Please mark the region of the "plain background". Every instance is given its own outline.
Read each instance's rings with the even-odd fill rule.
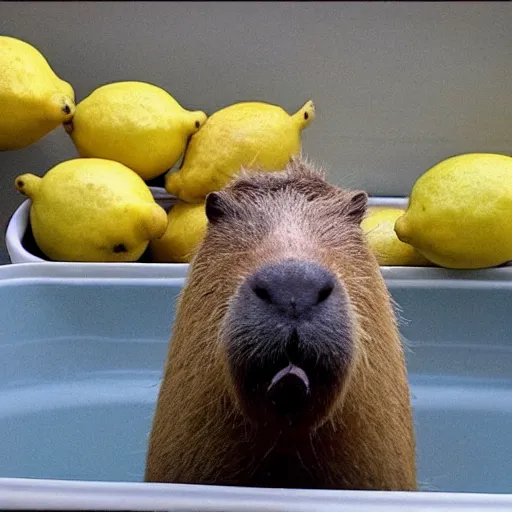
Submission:
[[[187,109],[203,109],[208,113],[238,101],[255,100],[278,104],[292,114],[310,98],[316,103],[317,118],[303,133],[303,152],[326,168],[331,180],[343,186],[363,188],[373,195],[406,196],[418,176],[441,159],[464,152],[494,152],[512,155],[512,2],[291,2],[0,2],[0,34],[17,37],[33,44],[43,53],[57,73],[74,86],[78,102],[99,86],[112,81],[133,80],[147,81],[166,89]],[[14,178],[25,171],[40,175],[59,162],[77,156],[72,143],[61,127],[36,144],[21,151],[0,153],[0,220],[4,226],[23,198],[14,189]],[[3,238],[0,244],[0,264],[9,262]]]

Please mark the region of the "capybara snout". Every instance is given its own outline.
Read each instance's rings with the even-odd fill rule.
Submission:
[[[354,351],[353,326],[346,292],[334,273],[317,262],[297,259],[282,259],[261,266],[245,278],[227,313],[221,341],[226,347],[228,364],[240,405],[252,421],[274,428],[278,426],[309,429],[323,421],[345,382]]]

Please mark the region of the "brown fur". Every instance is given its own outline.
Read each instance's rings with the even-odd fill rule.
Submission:
[[[295,159],[284,172],[243,174],[220,193],[229,206],[228,220],[209,227],[204,241],[191,265],[188,281],[180,299],[150,438],[145,481],[273,487],[398,490],[416,490],[415,445],[409,391],[403,353],[391,301],[376,260],[367,247],[359,223],[366,207],[366,196],[329,185],[322,174],[304,160]],[[238,406],[224,361],[222,349],[222,322],[230,300],[242,279],[263,263],[298,254],[304,259],[317,261],[333,271],[343,284],[349,296],[356,327],[356,357],[343,395],[337,397],[329,414],[316,430],[303,437],[294,438],[293,433],[262,432],[247,420]]]

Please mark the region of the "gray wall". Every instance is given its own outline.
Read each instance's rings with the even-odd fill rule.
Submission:
[[[202,109],[210,113],[228,104],[245,100],[258,100],[279,104],[292,113],[311,97],[317,105],[317,118],[303,134],[304,151],[327,168],[333,181],[347,186],[364,188],[373,195],[407,195],[415,179],[432,164],[455,153],[478,151],[512,154],[512,4],[483,2],[402,3],[304,2],[214,2],[210,3],[138,2],[0,2],[0,33],[25,39],[41,50],[59,75],[73,84],[79,100],[103,83],[122,80],[146,80],[167,89],[185,108]],[[4,224],[23,198],[14,192],[13,181],[18,173],[31,172],[41,175],[58,162],[76,156],[72,143],[60,128],[35,145],[24,150],[0,154],[0,183],[2,191],[0,218]],[[0,262],[8,261],[3,241],[0,247]]]

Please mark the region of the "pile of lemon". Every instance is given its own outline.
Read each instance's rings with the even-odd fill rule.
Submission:
[[[243,167],[271,171],[281,170],[291,158],[301,152],[301,131],[316,118],[314,106],[310,100],[292,116],[278,106],[257,102],[236,103],[219,110],[209,117],[202,111],[187,111],[167,92],[152,84],[141,82],[117,82],[100,86],[78,104],[71,85],[58,77],[42,54],[28,43],[12,37],[0,36],[0,151],[21,149],[35,143],[59,126],[64,126],[77,151],[77,158],[59,163],[40,177],[30,174],[18,176],[15,182],[16,189],[31,199],[30,222],[36,244],[49,259],[60,261],[137,261],[148,250],[152,262],[190,262],[206,231],[205,199],[208,193],[222,189]],[[495,267],[512,260],[512,157],[500,154],[470,153],[447,158],[425,172],[414,184],[406,208],[371,208],[361,225],[380,265],[431,266],[464,269]],[[168,214],[155,200],[146,182],[163,175],[166,191],[177,200]],[[172,170],[181,158],[181,167]]]
[[[512,157],[506,155],[489,153],[469,153],[450,157],[438,163],[421,175],[412,188],[407,208],[403,210],[396,208],[372,208],[361,224],[368,241],[381,265],[426,266],[433,265],[454,269],[480,269],[500,266],[512,261]]]
[[[46,257],[54,261],[125,262],[139,260],[149,247],[150,260],[156,262],[189,262],[206,231],[205,200],[208,193],[221,189],[242,168],[254,167],[271,172],[281,170],[291,158],[301,153],[301,131],[315,119],[314,105],[310,100],[292,116],[278,106],[260,102],[241,102],[220,109],[209,117],[202,111],[190,111],[184,108],[165,90],[145,82],[116,82],[100,86],[78,104],[71,85],[57,76],[42,53],[28,43],[12,37],[0,36],[0,151],[19,150],[37,142],[57,127],[64,126],[77,151],[77,158],[61,162],[39,177],[32,174],[19,175],[15,181],[16,189],[30,199],[30,223],[36,244]],[[164,175],[166,191],[177,200],[168,214],[156,201],[146,182]],[[177,171],[171,170],[181,158],[183,162]]]

